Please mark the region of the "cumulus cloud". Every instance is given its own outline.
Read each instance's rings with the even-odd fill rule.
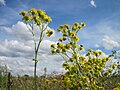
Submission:
[[[94,0],[91,0],[90,3],[92,6],[96,8],[96,5]]]
[[[110,49],[112,49],[116,47],[120,47],[120,44],[119,43],[108,36],[104,36],[102,40],[103,42],[104,47],[109,50]]]
[[[4,30],[8,33],[14,35],[18,40],[22,40],[27,41],[32,40],[32,35],[29,31],[25,23],[19,21],[15,24],[11,26],[13,27],[3,27],[3,31]],[[39,27],[38,27],[34,25],[35,32],[36,36],[39,36],[39,31],[40,31]],[[51,37],[52,39],[55,35],[55,31],[49,27],[47,27],[47,30],[49,30],[49,29],[53,31],[54,32],[52,36]],[[46,36],[45,38],[47,38]]]
[[[98,48],[101,46],[99,44],[95,44],[95,47]]]
[[[34,62],[32,60],[34,56],[34,44],[33,42],[31,33],[29,31],[26,26],[23,22],[18,21],[18,22],[10,27],[3,27],[2,29],[8,34],[12,35],[13,37],[13,39],[7,39],[3,41],[5,42],[0,43],[0,62],[3,64],[1,65],[6,64],[9,68],[15,74],[28,74],[32,75],[34,68]],[[42,41],[41,46],[39,52],[38,60],[41,61],[38,64],[38,70],[37,68],[38,75],[42,75],[44,71],[45,66],[46,67],[49,74],[54,71],[61,72],[63,72],[61,65],[63,61],[64,60],[61,60],[60,56],[56,55],[51,55],[50,52],[50,45],[56,42],[52,41],[53,36],[54,38],[55,36],[55,34],[53,34],[50,40],[45,35],[45,39]],[[38,29],[40,28],[36,27],[35,26],[36,31],[40,31]],[[50,27],[47,27],[47,29],[51,29]],[[36,35],[38,35],[38,32],[36,32]],[[53,32],[55,33],[55,32],[52,28]]]
[[[5,0],[0,0],[0,4],[2,5],[6,5],[5,2]]]

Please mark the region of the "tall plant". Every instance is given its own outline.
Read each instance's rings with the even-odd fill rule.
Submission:
[[[110,59],[109,57],[103,55],[102,51],[92,50],[91,47],[85,55],[82,55],[81,53],[84,49],[83,45],[80,45],[78,44],[79,40],[78,33],[86,24],[82,22],[82,23],[75,22],[73,26],[68,25],[70,24],[65,24],[58,27],[58,32],[60,32],[62,33],[62,37],[58,39],[58,43],[56,44],[52,44],[51,47],[51,53],[54,54],[58,54],[65,60],[62,66],[66,71],[66,73],[62,75],[62,85],[65,90],[84,90],[88,89],[93,90],[99,90],[103,89],[103,83],[101,81],[101,77],[104,76],[109,76],[112,71],[115,67],[115,65],[109,68],[103,73],[103,70],[107,61],[111,60]]]
[[[38,54],[40,46],[41,43],[45,35],[45,32],[49,38],[53,33],[53,31],[51,30],[47,30],[48,25],[51,21],[51,18],[44,12],[46,11],[41,10],[37,10],[34,8],[32,8],[32,9],[28,11],[24,11],[20,12],[20,15],[22,15],[22,20],[26,23],[27,27],[31,33],[33,37],[34,45],[34,59],[33,57],[34,65],[34,89],[37,90],[36,77],[36,71],[38,60]],[[35,26],[39,27],[39,35],[38,40],[36,35],[36,33],[35,35],[36,29],[35,31]]]

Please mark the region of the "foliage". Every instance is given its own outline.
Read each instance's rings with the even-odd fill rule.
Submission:
[[[6,90],[7,89],[7,85],[8,75],[8,70],[6,64],[5,66],[1,66],[0,64],[0,90]]]
[[[40,46],[41,43],[44,37],[45,31],[48,37],[50,37],[53,33],[53,31],[51,30],[47,30],[48,25],[51,21],[51,18],[42,10],[37,10],[34,8],[32,8],[32,9],[27,12],[28,11],[24,11],[20,12],[20,15],[22,15],[22,19],[26,24],[33,37],[34,45],[35,49],[34,50],[34,59],[33,57],[34,65],[34,89],[37,90],[37,86],[36,82],[37,84],[36,80],[37,76],[36,78],[36,69],[38,61],[38,53]],[[37,37],[35,33],[36,32],[35,28],[36,27],[34,26],[39,27],[39,38],[37,41]]]
[[[62,37],[58,39],[58,43],[56,44],[52,44],[51,47],[51,53],[54,54],[58,54],[66,61],[63,63],[63,67],[66,71],[66,73],[62,75],[62,86],[63,86],[65,90],[84,90],[88,89],[95,90],[100,90],[104,88],[103,85],[104,85],[102,81],[101,83],[101,79],[103,76],[108,77],[110,74],[111,76],[112,71],[116,66],[117,65],[113,65],[112,67],[107,68],[107,70],[103,72],[103,70],[106,64],[106,62],[110,60],[110,58],[106,56],[104,56],[102,51],[92,50],[91,47],[85,55],[81,55],[81,53],[84,49],[83,45],[79,45],[78,43],[79,41],[79,37],[77,35],[80,30],[82,30],[83,27],[87,25],[86,24],[82,22],[82,23],[75,22],[73,26],[71,26],[67,24],[62,25],[58,27],[58,32],[60,32],[62,33]]]

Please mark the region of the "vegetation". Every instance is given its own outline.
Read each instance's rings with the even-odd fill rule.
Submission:
[[[52,35],[53,31],[51,30],[47,30],[47,27],[50,22],[51,22],[51,18],[47,15],[46,14],[43,10],[37,10],[34,8],[33,7],[30,11],[26,12],[27,11],[23,11],[19,14],[22,15],[23,18],[22,19],[26,24],[28,29],[31,33],[33,37],[34,45],[34,59],[33,57],[34,65],[34,89],[37,90],[37,82],[36,78],[37,78],[36,74],[36,70],[38,61],[38,54],[40,46],[41,43],[44,38],[45,35],[44,35],[46,31],[47,36],[50,37]],[[36,29],[35,31],[35,26],[38,27],[39,27],[39,37],[37,37],[36,33],[35,35]]]
[[[51,45],[51,54],[57,54],[61,56],[64,60],[64,62],[62,65],[66,72],[63,74],[52,76],[47,76],[46,73],[47,69],[45,67],[44,71],[45,71],[44,75],[39,77],[36,75],[36,71],[38,60],[38,54],[40,46],[41,43],[46,33],[49,38],[53,33],[53,31],[47,29],[48,24],[50,23],[51,19],[43,10],[37,10],[33,8],[29,11],[23,11],[19,14],[23,17],[22,19],[26,24],[33,37],[34,45],[35,48],[33,62],[34,60],[34,77],[26,75],[22,76],[12,76],[8,71],[6,66],[0,66],[0,90],[50,90],[112,90],[112,89],[116,90],[120,90],[120,76],[118,72],[115,73],[115,69],[118,69],[119,72],[119,63],[117,64],[113,64],[107,68],[106,63],[110,61],[112,59],[109,57],[114,57],[115,52],[113,54],[109,56],[105,56],[102,51],[98,50],[94,50],[90,47],[87,52],[83,54],[81,54],[84,50],[84,46],[79,44],[80,39],[77,34],[87,25],[83,22],[80,23],[76,22],[72,26],[68,24],[60,25],[57,30],[63,35],[58,39],[58,43],[54,44]],[[39,37],[35,34],[36,30],[35,31],[35,26],[39,27]]]

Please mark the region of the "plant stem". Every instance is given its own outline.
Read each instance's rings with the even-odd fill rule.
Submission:
[[[37,84],[36,79],[37,81],[36,69],[37,65],[37,61],[35,61],[34,68],[34,89],[37,90]]]

